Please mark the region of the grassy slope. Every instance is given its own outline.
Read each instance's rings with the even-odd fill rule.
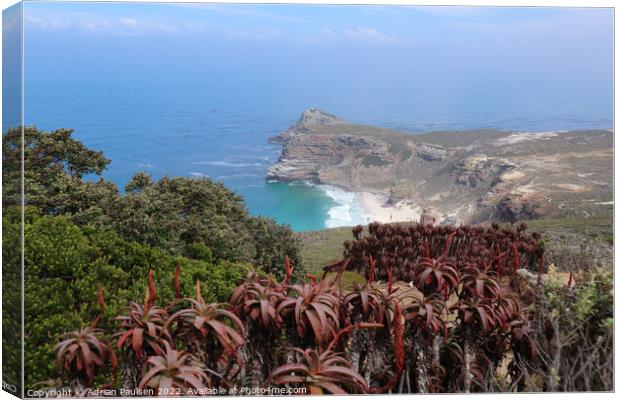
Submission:
[[[343,254],[343,243],[348,240],[352,240],[351,227],[345,227],[298,233],[301,238],[303,247],[302,252],[303,257],[307,270],[313,273],[321,271],[323,267],[331,262],[341,259]]]
[[[613,253],[613,219],[611,216],[606,218],[576,218],[548,219],[527,221],[529,231],[541,232],[545,241],[547,250],[547,262],[556,264],[560,269],[573,269],[591,263],[593,259],[598,263],[611,265]],[[346,227],[299,233],[303,244],[303,257],[308,270],[314,273],[320,272],[323,266],[342,258],[343,244],[346,240],[352,240],[351,227]]]

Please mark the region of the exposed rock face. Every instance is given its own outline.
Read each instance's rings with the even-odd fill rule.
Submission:
[[[490,218],[508,221],[572,214],[579,215],[594,215],[612,199],[613,132],[605,130],[569,132],[507,132],[491,130],[443,132],[415,135],[381,128],[351,124],[330,114],[314,109],[304,111],[296,124],[273,139],[283,145],[279,162],[268,170],[267,179],[282,181],[306,180],[338,186],[353,191],[384,191],[390,205],[406,202],[422,209],[433,209],[439,223],[457,223],[479,222]]]
[[[497,208],[497,213],[496,218],[503,221],[515,222],[521,220],[527,220],[541,218],[547,213],[547,203],[541,194],[537,193],[529,194],[515,193],[511,193],[499,201]]]
[[[349,135],[340,135],[336,136],[312,134],[308,133],[303,135],[293,134],[285,142],[279,162],[268,170],[267,178],[282,181],[308,180],[318,183],[326,183],[331,180],[330,176],[341,175],[329,167],[340,165],[347,158],[355,157],[356,155],[373,156],[382,161],[382,143],[370,138],[360,137]]]
[[[422,143],[416,147],[416,155],[421,158],[428,161],[442,161],[447,159],[451,155],[451,151],[441,146]]]
[[[297,133],[309,131],[313,127],[335,125],[345,123],[345,121],[331,114],[312,108],[313,109],[308,109],[303,112],[296,123],[288,128],[287,130],[274,137],[270,138],[270,142],[275,143],[285,143],[289,137]]]
[[[308,109],[303,112],[298,121],[296,125],[297,128],[307,128],[311,126],[322,125],[332,125],[336,124],[345,123],[345,121],[335,116],[317,109]]]
[[[460,185],[476,188],[480,183],[490,183],[505,172],[517,167],[517,165],[506,160],[493,157],[489,157],[484,154],[470,157],[455,163],[451,172],[456,176],[456,183]]]

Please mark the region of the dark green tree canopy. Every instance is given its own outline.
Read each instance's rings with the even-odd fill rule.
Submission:
[[[67,129],[60,129],[50,132],[41,131],[34,127],[24,127],[22,136],[22,127],[10,128],[3,136],[2,151],[3,161],[3,206],[8,206],[20,203],[22,161],[24,165],[24,180],[25,200],[27,204],[38,206],[45,211],[62,213],[66,204],[61,200],[68,195],[67,191],[81,191],[82,177],[89,174],[101,174],[110,162],[101,151],[90,150],[79,141],[72,137],[73,130]]]

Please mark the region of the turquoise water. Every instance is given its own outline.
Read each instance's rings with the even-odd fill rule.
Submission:
[[[332,188],[265,182],[266,169],[278,160],[281,146],[269,144],[267,140],[293,124],[303,110],[314,106],[356,123],[369,124],[415,132],[452,129],[494,128],[533,131],[588,128],[612,128],[611,67],[604,49],[587,45],[590,70],[571,66],[579,46],[571,44],[565,53],[555,52],[553,62],[536,62],[536,68],[524,68],[531,46],[520,48],[518,42],[500,57],[484,52],[486,36],[472,38],[471,46],[480,46],[474,58],[467,55],[467,48],[439,42],[431,35],[433,46],[337,42],[321,45],[282,40],[216,39],[188,31],[180,34],[159,35],[80,31],[80,18],[95,18],[95,14],[65,14],[60,10],[52,16],[60,21],[74,15],[74,24],[58,30],[30,24],[24,33],[25,121],[42,129],[71,128],[88,147],[102,151],[113,161],[103,176],[123,187],[134,173],[145,170],[156,178],[167,176],[206,177],[220,181],[243,197],[251,214],[269,216],[300,231],[366,222],[353,195]],[[150,8],[137,5],[130,10],[101,4],[92,9],[98,13],[114,9],[137,18]],[[62,7],[86,11],[92,6],[67,4]],[[165,11],[171,18],[184,8],[170,8]],[[552,48],[565,39],[561,37],[548,39]],[[452,54],[449,62],[431,53]],[[307,10],[302,7],[293,9],[303,18]],[[29,2],[28,9],[45,8]],[[445,32],[445,26],[427,28]],[[269,9],[277,17],[278,7]],[[227,16],[237,22],[236,15]]]
[[[305,230],[320,229],[325,227],[326,216],[332,208],[338,206],[339,203],[328,197],[323,189],[318,187],[302,184],[270,183],[265,183],[265,194],[254,197],[253,202],[255,209],[262,209],[266,215],[276,210],[277,218],[284,221],[288,220],[296,229],[301,231]]]

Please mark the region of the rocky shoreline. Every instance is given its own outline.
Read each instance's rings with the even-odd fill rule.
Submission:
[[[339,187],[357,195],[369,219],[385,222],[417,220],[425,210],[437,216],[438,223],[472,223],[491,219],[510,221],[569,215],[587,216],[608,213],[613,206],[601,204],[612,200],[613,133],[608,130],[561,132],[512,132],[493,130],[438,132],[417,135],[376,127],[351,124],[335,116],[316,109],[305,110],[297,122],[271,141],[283,145],[279,162],[269,168],[266,179],[287,182],[302,180]]]

